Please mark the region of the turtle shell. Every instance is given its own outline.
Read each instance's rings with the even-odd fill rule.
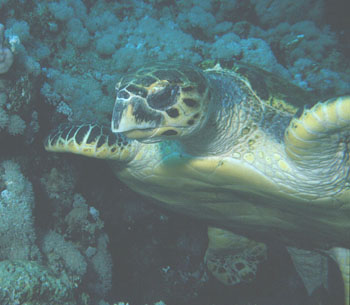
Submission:
[[[264,70],[255,66],[240,62],[226,62],[220,62],[220,66],[224,69],[233,71],[239,75],[243,79],[247,81],[260,100],[276,109],[293,114],[303,111],[305,106],[310,107],[317,103],[317,96],[311,92],[307,91],[272,73]],[[208,63],[206,62],[204,66],[208,69]]]

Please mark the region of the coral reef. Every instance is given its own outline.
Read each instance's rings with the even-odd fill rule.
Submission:
[[[35,243],[36,239],[33,216],[34,200],[32,185],[22,174],[18,164],[9,160],[1,162],[1,180],[3,183],[3,187],[1,187],[0,210],[0,241],[1,245],[0,252],[0,259],[31,260],[40,259],[40,253]]]
[[[6,73],[9,70],[13,63],[13,55],[10,49],[4,46],[4,41],[3,43],[4,37],[4,25],[2,24],[0,24],[0,74]]]
[[[5,304],[47,304],[51,302],[57,304],[82,304],[82,299],[90,299],[83,304],[91,304],[106,296],[111,287],[112,262],[108,247],[108,237],[103,231],[104,226],[96,209],[87,205],[81,195],[65,191],[66,186],[73,182],[69,179],[63,183],[44,178],[54,175],[60,177],[53,169],[50,174],[40,178],[47,190],[52,191],[51,196],[60,207],[56,209],[56,220],[54,225],[41,227],[35,225],[34,215],[35,209],[35,201],[32,184],[22,174],[19,164],[11,159],[1,162],[0,169],[0,243],[1,277],[0,285],[2,293],[0,301]],[[25,286],[27,290],[20,289],[27,281],[31,284]],[[66,199],[60,201],[61,197]],[[58,220],[63,218],[63,222]]]
[[[56,277],[50,270],[49,268],[46,268],[34,261],[10,261],[4,260],[0,262],[0,288],[0,300],[1,304],[21,304],[36,305],[59,304],[66,304],[73,305],[77,304],[73,294],[74,287],[72,282],[64,272],[60,277]]]

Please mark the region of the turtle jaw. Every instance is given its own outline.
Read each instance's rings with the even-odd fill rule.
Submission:
[[[123,132],[123,133],[127,138],[139,140],[143,142],[148,139],[154,138],[157,133],[157,128],[146,128],[144,129],[133,129]],[[153,140],[152,142],[154,142]]]
[[[131,139],[135,139],[141,142],[148,143],[152,143],[161,141],[167,139],[172,139],[180,137],[183,135],[184,128],[179,127],[163,126],[164,127],[152,128],[138,129],[134,129],[127,131],[123,132],[123,133],[126,137]]]

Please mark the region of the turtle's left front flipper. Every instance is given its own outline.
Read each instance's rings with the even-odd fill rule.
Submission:
[[[336,153],[349,154],[350,130],[350,96],[344,96],[323,102],[319,102],[310,109],[305,109],[300,117],[293,118],[285,133],[286,152],[288,153],[289,157],[296,161],[307,161],[311,157],[322,157],[331,152]]]
[[[313,181],[320,182],[323,189],[336,190],[339,195],[338,200],[346,205],[350,205],[350,162],[349,158],[350,146],[350,96],[344,96],[323,102],[319,102],[310,109],[305,109],[300,117],[294,117],[291,121],[285,132],[285,146],[286,152],[289,157],[294,163],[298,167],[303,171],[307,171],[309,176],[314,175]]]

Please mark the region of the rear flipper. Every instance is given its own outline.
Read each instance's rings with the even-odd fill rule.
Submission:
[[[328,288],[328,260],[326,255],[313,251],[305,250],[292,247],[286,247],[292,259],[294,265],[297,272],[301,278],[309,296],[318,288],[321,287]]]
[[[350,305],[350,249],[341,248],[337,247],[339,248],[333,248],[329,251],[329,255],[335,260],[341,272],[344,284],[345,301],[345,305]]]
[[[256,242],[247,238],[222,229],[210,227],[208,229],[209,245],[205,255],[205,261],[210,272],[221,282],[227,285],[234,285],[243,282],[250,282],[255,279],[257,270],[259,264],[267,258],[267,248],[265,244]]]

